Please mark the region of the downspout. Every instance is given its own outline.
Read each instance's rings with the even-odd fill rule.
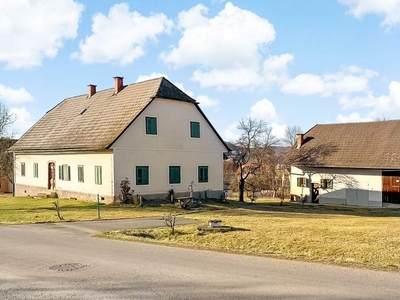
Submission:
[[[15,197],[15,190],[16,174],[16,156],[14,151],[13,153],[13,184],[12,182],[13,190],[13,197]]]

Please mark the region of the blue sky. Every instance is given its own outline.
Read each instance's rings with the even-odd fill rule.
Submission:
[[[14,127],[18,137],[50,109],[65,98],[87,93],[87,84],[96,84],[99,91],[113,86],[113,76],[123,76],[125,84],[163,75],[197,100],[207,116],[224,139],[233,140],[237,135],[236,125],[239,120],[248,117],[263,119],[269,123],[277,136],[282,136],[286,126],[297,125],[306,131],[316,124],[327,123],[372,121],[378,119],[400,119],[400,0],[342,0],[220,1],[216,0],[194,1],[172,1],[56,0],[1,0],[0,8],[0,99],[18,119]]]

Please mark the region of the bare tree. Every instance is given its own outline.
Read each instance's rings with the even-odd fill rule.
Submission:
[[[7,151],[9,147],[11,147],[15,140],[10,138],[9,130],[11,126],[16,120],[15,115],[10,113],[8,109],[4,104],[0,102],[0,178],[7,178],[13,184],[13,155]]]
[[[244,202],[244,194],[246,181],[249,177],[251,175],[257,176],[257,173],[262,166],[267,163],[271,153],[271,147],[278,144],[279,140],[272,133],[272,129],[264,120],[257,120],[250,118],[240,120],[238,127],[237,127],[241,134],[235,144],[240,148],[233,161],[238,165],[239,187],[239,201]]]
[[[2,138],[7,136],[8,129],[10,128],[10,127],[15,121],[16,120],[15,115],[10,113],[8,109],[4,104],[0,102],[0,137]]]
[[[301,128],[298,126],[292,125],[294,126],[288,126],[286,127],[284,136],[282,140],[283,144],[286,146],[292,146],[295,144],[296,140],[296,135],[300,133],[301,133]]]

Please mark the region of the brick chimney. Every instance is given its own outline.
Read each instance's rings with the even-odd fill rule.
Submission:
[[[116,94],[122,90],[123,86],[123,77],[116,76],[115,78],[114,76],[114,94]]]
[[[88,86],[88,96],[89,98],[95,94],[96,92],[96,85],[90,84]]]
[[[298,133],[300,134],[296,134],[296,147],[299,148],[303,145],[304,138],[304,134]]]

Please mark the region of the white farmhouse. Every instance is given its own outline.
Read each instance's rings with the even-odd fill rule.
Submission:
[[[65,99],[47,113],[20,138],[10,149],[15,154],[15,196],[34,195],[40,192],[54,192],[61,198],[73,197],[78,199],[95,200],[98,193],[109,202],[116,199],[120,192],[119,183],[127,176],[131,182],[131,187],[135,194],[146,195],[150,198],[163,198],[171,188],[177,193],[187,192],[189,184],[193,181],[199,191],[208,191],[208,195],[220,196],[223,190],[223,153],[229,150],[200,108],[197,102],[164,78],[155,79],[123,86],[123,77],[114,77],[114,88],[96,91],[96,85],[88,85],[88,94]]]
[[[291,164],[291,191],[292,197],[307,197],[309,202],[318,202],[324,204],[336,204],[381,207],[391,204],[400,204],[400,121],[396,120],[386,121],[358,123],[316,125],[304,134],[297,134],[297,142],[288,155],[287,162]]]

